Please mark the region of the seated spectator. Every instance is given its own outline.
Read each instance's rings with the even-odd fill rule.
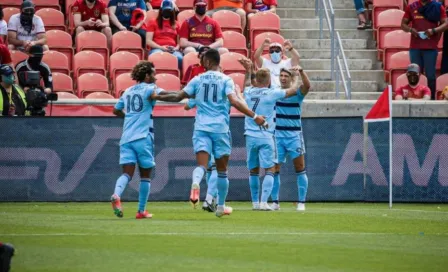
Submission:
[[[411,38],[409,56],[410,54],[410,62],[416,64],[420,67],[424,67],[424,71],[427,78],[429,87],[431,91],[431,99],[435,99],[436,87],[436,63],[438,52],[438,42],[440,38],[440,34],[448,28],[447,16],[443,7],[440,3],[432,0],[425,1],[418,1],[411,4],[406,7],[401,26],[402,30],[406,32],[411,32]]]
[[[408,80],[408,85],[402,86],[398,88],[395,92],[396,93],[395,100],[413,100],[417,99],[430,100],[431,96],[431,90],[426,86],[419,84],[420,76],[420,70],[418,64],[410,64],[407,69],[407,73],[406,73]]]
[[[146,28],[146,42],[147,46],[151,48],[149,55],[158,52],[168,52],[172,54],[177,57],[178,61],[179,69],[183,68],[182,67],[182,63],[183,55],[180,51],[180,46],[178,43],[178,35],[180,30],[180,26],[176,20],[174,5],[172,1],[168,0],[163,0],[161,8],[156,19],[152,20]]]
[[[448,100],[448,85],[447,88],[446,86],[442,92],[441,97],[442,101],[444,98],[444,100]]]
[[[123,31],[128,30],[133,31],[140,35],[142,39],[142,44],[143,48],[145,47],[146,35],[146,31],[142,27],[145,21],[146,15],[146,5],[144,0],[111,0],[109,3],[109,15],[111,23],[112,35],[119,31]],[[133,18],[140,17],[138,20],[132,20]]]
[[[42,46],[44,51],[50,50],[47,45],[46,46],[47,41],[44,24],[41,18],[35,15],[35,7],[32,1],[27,0],[22,3],[21,8],[21,13],[12,15],[8,23],[8,46],[10,50],[14,50],[27,51],[34,45],[38,45]]]
[[[196,76],[201,74],[205,72],[205,68],[203,66],[203,58],[204,54],[208,51],[209,47],[205,46],[204,46],[199,49],[198,56],[200,60],[200,64],[193,64],[188,67],[184,75],[183,76],[181,83],[184,85],[188,84],[188,82]]]
[[[0,44],[0,64],[3,65],[7,65],[12,66],[12,60],[10,52],[6,44]]]
[[[29,58],[17,64],[15,69],[19,77],[19,85],[26,91],[31,86],[27,86],[25,82],[23,82],[21,76],[20,78],[20,73],[28,71],[39,71],[42,79],[44,83],[44,91],[48,94],[52,92],[53,86],[51,70],[48,65],[42,62],[43,54],[43,47],[39,45],[35,45],[30,48],[29,53]]]
[[[232,11],[236,13],[240,16],[241,20],[241,26],[243,30],[245,29],[246,25],[246,13],[244,9],[244,0],[212,0],[214,9],[211,10],[207,12],[207,16],[212,17],[213,14],[218,11],[223,10],[228,10]]]
[[[224,43],[221,27],[215,20],[205,15],[207,8],[207,0],[194,0],[195,15],[184,22],[183,23],[180,30],[180,45],[184,50],[184,54],[187,54],[191,52],[198,52],[200,47],[205,46],[218,50],[221,55],[230,51],[222,47]]]
[[[367,29],[371,27],[370,23],[368,21],[368,5],[370,5],[364,1],[366,0],[354,0],[355,7],[358,18],[359,23],[357,28],[358,30],[362,30]]]
[[[107,10],[107,6],[103,0],[77,0],[73,5],[72,9],[74,14],[74,24],[76,28],[76,35],[77,35],[86,30],[94,30],[102,33],[106,36],[109,48],[110,48],[112,37],[112,33],[109,22],[109,16]]]
[[[299,65],[300,56],[297,50],[293,48],[292,44],[289,40],[285,40],[283,47],[280,43],[271,43],[271,39],[267,38],[262,45],[256,50],[254,54],[254,58],[256,65],[260,68],[267,68],[271,73],[271,87],[280,87],[280,79],[279,79],[281,68],[290,69],[295,66]],[[269,51],[270,59],[265,59],[262,55],[264,48],[269,46]],[[291,53],[291,58],[285,58],[284,51]]]
[[[273,12],[271,13],[276,13],[277,1],[278,0],[248,0],[246,3],[246,9],[248,13],[248,18],[252,17],[254,15],[259,12],[268,11]]]
[[[6,65],[1,65],[0,68],[0,116],[22,116],[26,114],[27,104],[26,95],[23,89],[19,86],[15,84],[15,75],[14,71],[10,66]]]
[[[0,6],[0,44],[1,44],[6,42],[7,32],[7,24],[5,20],[4,19],[3,7]]]

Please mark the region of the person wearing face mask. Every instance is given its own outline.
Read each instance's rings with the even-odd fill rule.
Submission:
[[[28,115],[26,109],[27,108],[26,95],[24,91],[20,86],[15,84],[15,75],[13,70],[10,66],[6,65],[0,65],[0,92],[1,90],[0,99],[0,116],[19,116]]]
[[[396,93],[395,100],[413,100],[417,99],[430,100],[431,98],[431,92],[429,88],[425,85],[419,84],[420,76],[420,70],[418,64],[410,64],[407,69],[407,73],[406,73],[408,80],[408,85],[402,86],[398,88],[395,92]]]
[[[45,51],[49,50],[47,45],[47,41],[44,24],[42,20],[39,16],[35,15],[35,7],[32,1],[27,0],[22,3],[21,7],[21,11],[19,14],[15,14],[10,17],[8,24],[8,46],[10,50],[18,50],[27,52],[32,46],[37,45],[41,45]]]
[[[299,65],[300,56],[297,50],[293,48],[292,44],[289,40],[285,40],[284,44],[282,45],[279,43],[272,43],[268,37],[259,48],[258,47],[254,54],[254,59],[256,63],[259,68],[266,68],[270,71],[271,75],[271,81],[272,87],[280,87],[280,82],[279,78],[281,69],[290,69],[295,66]],[[263,50],[269,46],[269,59],[262,56]],[[291,58],[284,59],[284,51],[291,53]]]
[[[175,15],[174,3],[170,0],[164,0],[159,11],[157,18],[149,22],[149,25],[145,28],[146,32],[146,41],[147,47],[151,48],[149,55],[159,52],[167,52],[172,54],[177,57],[178,61],[178,66],[180,70],[182,67],[183,54],[178,50],[180,50],[180,46],[178,42],[178,34],[180,30],[180,26],[176,20]]]
[[[198,75],[202,74],[206,71],[203,65],[203,57],[204,55],[210,48],[206,46],[200,48],[198,54],[198,58],[200,59],[200,63],[198,64],[193,64],[188,67],[184,75],[183,76],[181,83],[184,85],[188,84],[189,81]]]
[[[183,22],[180,31],[180,45],[184,50],[184,54],[187,54],[191,52],[198,52],[202,46],[207,46],[213,49],[217,49],[220,54],[223,54],[229,52],[227,49],[222,47],[224,43],[221,27],[215,20],[205,15],[207,10],[207,0],[195,0],[194,5],[195,15]]]
[[[51,71],[48,65],[42,62],[43,54],[43,48],[39,45],[35,45],[30,48],[29,53],[29,58],[23,61],[18,63],[15,68],[18,75],[24,72],[29,71],[39,71],[42,79],[44,83],[44,90],[46,94],[52,93],[53,88],[53,84]],[[26,90],[31,86],[27,86],[25,82],[23,82],[21,77],[19,77],[19,85]]]

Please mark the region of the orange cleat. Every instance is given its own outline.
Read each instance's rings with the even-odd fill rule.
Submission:
[[[149,213],[146,211],[142,212],[137,212],[136,217],[136,219],[151,219],[153,215]]]
[[[199,184],[192,184],[190,196],[190,202],[192,205],[195,210],[199,204],[200,189]]]

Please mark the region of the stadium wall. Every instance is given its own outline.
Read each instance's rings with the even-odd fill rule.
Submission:
[[[88,118],[57,117],[49,118],[18,118],[0,118],[0,201],[107,201],[121,172],[118,162],[119,154],[118,142],[121,135],[122,120],[108,117]],[[303,123],[306,148],[306,163],[310,183],[307,198],[312,201],[388,201],[387,179],[388,175],[388,124],[371,124],[369,128],[369,142],[367,166],[367,181],[363,179],[364,167],[362,159],[363,141],[363,122],[361,117],[333,118],[304,118]],[[407,202],[448,202],[448,122],[446,118],[394,118],[394,201]],[[157,165],[153,175],[150,201],[184,201],[188,199],[191,182],[191,172],[195,164],[191,141],[194,119],[190,118],[155,118],[155,149]],[[233,148],[229,171],[230,185],[229,200],[249,200],[248,172],[245,165],[246,156],[243,129],[243,118],[236,117],[231,120]],[[281,171],[281,201],[297,201],[296,176],[289,162]],[[137,173],[123,197],[126,200],[137,200],[138,178]]]

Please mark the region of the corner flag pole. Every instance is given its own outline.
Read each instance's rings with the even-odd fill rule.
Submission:
[[[390,85],[388,86],[389,104],[389,110],[390,114],[389,123],[389,207],[391,210],[392,206],[392,200],[393,180],[393,140],[392,119],[392,111],[393,113],[392,106],[392,86]]]

